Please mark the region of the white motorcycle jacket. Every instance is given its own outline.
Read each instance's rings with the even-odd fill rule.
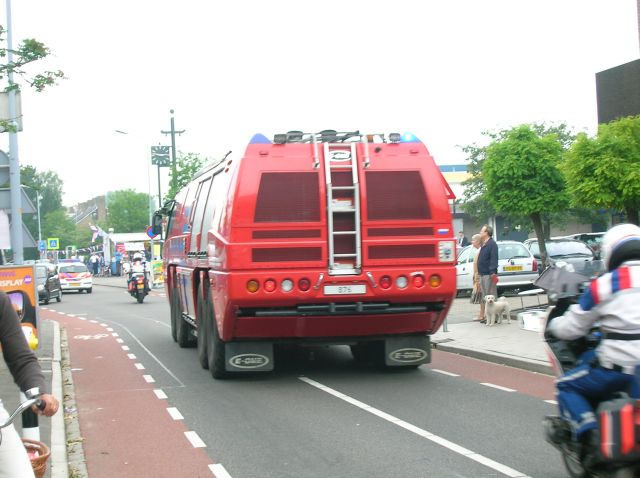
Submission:
[[[579,303],[571,306],[562,317],[555,318],[548,325],[548,331],[557,337],[566,340],[573,340],[588,334],[594,325],[598,326],[603,335],[602,339],[596,350],[597,357],[601,365],[606,368],[619,368],[628,373],[633,373],[633,369],[640,364],[640,261],[624,262],[620,267],[593,280],[590,286],[580,298]]]

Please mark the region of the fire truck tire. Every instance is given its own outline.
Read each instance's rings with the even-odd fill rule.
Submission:
[[[201,296],[198,297],[197,312],[197,321],[198,325],[197,334],[197,345],[198,361],[203,369],[208,369],[209,367],[207,351],[207,336],[210,318],[206,311],[206,306],[203,302]]]
[[[179,299],[178,292],[175,288],[172,291],[170,303],[170,315],[171,335],[174,341],[177,342],[177,336],[176,327],[177,321],[180,315],[179,313],[178,304]]]
[[[221,341],[218,334],[217,326],[214,322],[210,322],[211,327],[207,327],[207,347],[208,367],[211,374],[214,379],[219,379],[226,378],[227,374],[225,368],[225,347],[224,342]]]

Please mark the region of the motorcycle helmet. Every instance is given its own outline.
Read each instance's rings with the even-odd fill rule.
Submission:
[[[135,254],[134,252],[133,259],[134,261],[138,260],[142,260],[143,258],[143,257],[142,253],[138,252],[136,252]]]
[[[630,260],[640,260],[640,227],[632,224],[620,224],[611,228],[603,237],[601,248],[601,254],[606,270],[611,271],[617,268],[624,262]]]

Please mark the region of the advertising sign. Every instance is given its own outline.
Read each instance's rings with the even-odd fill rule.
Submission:
[[[163,265],[163,260],[155,260],[151,262],[153,281],[153,286],[161,286],[164,284]]]
[[[37,332],[38,318],[37,311],[38,297],[36,289],[35,267],[32,265],[12,265],[8,266],[0,266],[0,289],[8,295],[23,325],[23,330],[31,348],[33,349],[37,348]]]

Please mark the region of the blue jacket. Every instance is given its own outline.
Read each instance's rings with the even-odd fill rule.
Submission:
[[[484,275],[497,274],[498,262],[498,247],[496,242],[490,237],[482,246],[478,255],[478,271],[479,275]]]

